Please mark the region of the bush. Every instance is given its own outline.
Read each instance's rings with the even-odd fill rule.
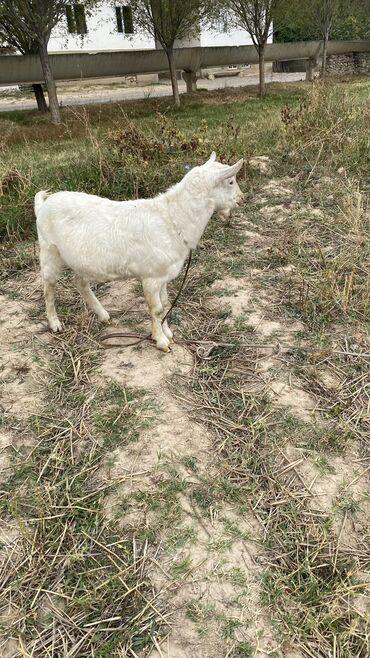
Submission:
[[[351,90],[345,90],[341,85],[326,84],[320,81],[314,83],[306,98],[301,103],[297,110],[287,106],[282,110],[281,117],[285,129],[286,143],[288,148],[292,149],[292,156],[297,161],[308,161],[312,164],[321,162],[335,166],[344,166],[352,170],[358,175],[360,171],[367,172],[369,165],[368,130],[370,123],[370,108],[367,102],[359,102],[359,94]]]

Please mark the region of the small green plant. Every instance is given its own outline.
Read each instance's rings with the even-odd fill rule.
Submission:
[[[171,570],[172,572],[175,577],[175,578],[180,579],[184,577],[191,570],[192,562],[191,558],[187,557],[173,564],[172,563]]]
[[[234,658],[247,658],[251,657],[253,652],[253,648],[251,644],[248,640],[245,640],[238,643],[234,650],[233,657]]]
[[[235,631],[243,625],[243,624],[240,620],[231,618],[232,619],[228,619],[224,625],[222,630],[222,634],[225,639],[234,639],[235,637]]]

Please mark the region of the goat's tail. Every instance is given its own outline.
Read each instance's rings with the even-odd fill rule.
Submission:
[[[49,191],[40,191],[35,195],[34,202],[34,209],[36,217],[37,217],[39,211],[46,199],[49,195]]]

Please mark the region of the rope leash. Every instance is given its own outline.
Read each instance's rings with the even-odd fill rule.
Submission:
[[[144,335],[135,333],[123,332],[112,332],[114,333],[105,334],[99,339],[105,349],[116,347],[124,348],[137,345],[145,341],[154,342],[150,334]],[[185,273],[179,289],[175,298],[161,322],[162,326],[167,319],[176,305],[184,287],[190,267],[192,259],[192,250],[190,249]],[[119,343],[115,343],[107,345],[102,343],[107,340],[112,338],[123,338],[128,339],[132,338],[135,339],[133,342],[121,344]],[[177,341],[180,343],[193,343],[196,341]]]

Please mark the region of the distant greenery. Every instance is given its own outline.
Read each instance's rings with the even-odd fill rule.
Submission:
[[[301,41],[320,40],[322,36],[317,25],[314,25],[304,4],[297,4],[293,10],[290,2],[283,1],[276,12],[274,22],[276,27],[273,39],[277,42],[292,42]],[[370,13],[365,5],[349,3],[347,7],[344,5],[334,22],[330,37],[333,40],[370,40]]]

